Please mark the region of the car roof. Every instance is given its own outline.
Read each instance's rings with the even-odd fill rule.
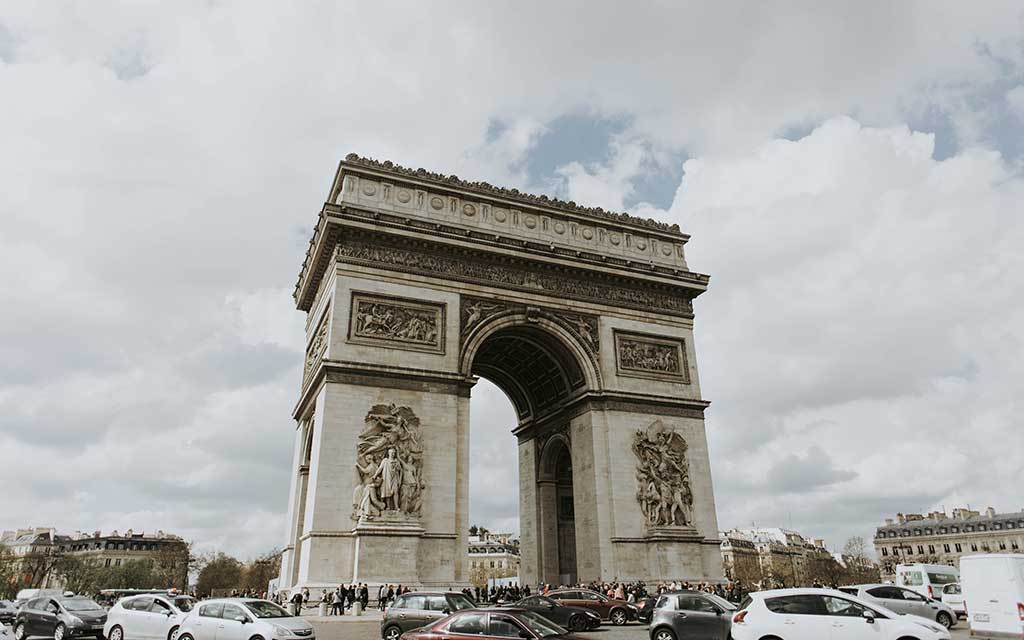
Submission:
[[[751,597],[757,596],[760,597],[776,597],[790,595],[838,595],[848,597],[849,595],[834,589],[826,588],[785,588],[781,589],[767,590],[749,593]]]
[[[420,591],[409,591],[400,595],[460,595],[465,596],[464,592],[458,591]]]
[[[681,590],[670,591],[660,594],[663,595],[694,595],[698,594],[711,595],[706,592],[694,589],[679,589]]]

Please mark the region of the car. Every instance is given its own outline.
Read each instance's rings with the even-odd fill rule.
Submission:
[[[654,606],[649,626],[649,640],[729,640],[733,614],[737,606],[716,595],[694,590],[684,590],[662,594]]]
[[[90,637],[102,640],[104,625],[106,621],[106,611],[94,601],[84,597],[43,596],[31,599],[19,610],[14,622],[14,640],[22,640],[34,636],[43,636],[59,640]]]
[[[570,640],[576,638],[571,632],[553,623],[536,613],[525,609],[507,608],[492,608],[488,609],[472,609],[460,611],[423,627],[406,633],[401,636],[402,640],[463,640],[468,637],[485,639],[490,638],[511,638],[527,640]]]
[[[941,598],[941,602],[949,607],[958,617],[962,616],[966,617],[966,611],[964,605],[964,599],[961,586],[959,582],[945,585],[942,590]]]
[[[445,617],[456,611],[475,608],[475,604],[463,593],[438,591],[430,592],[419,591],[401,594],[385,611],[381,624],[381,637],[387,640],[396,640],[406,631],[426,625]]]
[[[991,637],[1024,638],[1024,554],[1000,553],[963,556],[960,560],[961,582],[965,607],[972,635]]]
[[[25,605],[29,600],[46,596],[61,597],[72,594],[60,589],[48,589],[31,588],[19,590],[16,595],[14,602],[15,608],[19,609]]]
[[[109,609],[103,635],[109,640],[176,640],[181,623],[197,602],[192,597],[181,595],[158,594],[130,596],[120,600]]]
[[[548,592],[546,596],[562,604],[589,609],[601,616],[603,620],[607,620],[617,626],[626,624],[629,620],[636,620],[638,616],[638,607],[631,603],[621,600],[613,599],[588,589],[562,589]]]
[[[774,638],[786,640],[861,640],[868,638],[875,640],[951,640],[949,630],[934,622],[915,616],[902,615],[839,590],[808,588],[791,588],[750,593],[733,616],[731,632],[733,640],[760,640],[764,638]]]
[[[600,627],[602,620],[599,614],[591,610],[580,607],[569,606],[542,595],[534,595],[522,599],[515,603],[506,606],[506,608],[515,608],[533,611],[555,624],[571,631],[583,631],[595,629]]]
[[[957,622],[957,615],[949,606],[940,602],[926,597],[917,592],[910,589],[889,584],[866,584],[846,587],[841,587],[840,591],[854,595],[866,601],[876,603],[898,613],[919,616],[936,622],[947,628],[952,628]]]
[[[897,564],[896,569],[896,585],[911,589],[928,598],[939,599],[942,587],[946,584],[954,583],[959,581],[959,571],[954,567],[946,565],[919,564]]]
[[[653,614],[654,607],[658,600],[658,595],[645,597],[638,609],[637,617],[638,621],[645,624],[649,623]]]
[[[315,640],[314,628],[305,620],[288,612],[270,601],[246,598],[223,598],[201,601],[188,613],[179,626],[178,640]]]
[[[17,614],[18,608],[12,601],[4,600],[0,600],[0,625],[5,624],[12,624]]]

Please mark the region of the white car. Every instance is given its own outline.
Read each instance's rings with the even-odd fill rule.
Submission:
[[[941,602],[947,606],[958,616],[966,616],[966,610],[964,604],[964,599],[960,582],[945,585],[942,590],[941,598]]]
[[[945,603],[928,598],[913,590],[888,584],[880,584],[877,583],[838,588],[842,592],[847,593],[869,603],[876,604],[900,614],[916,615],[936,622],[947,628],[953,627],[958,619],[957,615],[951,607]]]
[[[177,640],[315,640],[313,627],[301,617],[294,616],[279,606],[269,601],[243,598],[227,598],[201,601],[182,622]]]
[[[937,623],[913,615],[902,615],[875,604],[836,590],[824,589],[796,588],[751,593],[734,615],[731,631],[733,640],[759,640],[768,637],[784,640],[863,640],[867,639],[888,640],[951,640],[949,631]]]
[[[104,637],[110,640],[176,640],[180,624],[195,605],[195,599],[184,595],[145,594],[123,598],[110,608],[104,628]]]

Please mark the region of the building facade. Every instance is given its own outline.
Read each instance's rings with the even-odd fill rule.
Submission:
[[[4,531],[0,536],[0,541],[10,549],[19,563],[19,582],[27,586],[43,588],[59,588],[65,586],[57,570],[59,561],[65,558],[78,558],[100,567],[115,569],[134,561],[151,561],[160,575],[166,578],[168,587],[186,588],[187,582],[189,547],[181,537],[158,530],[154,532],[137,532],[129,528],[123,534],[115,530],[106,535],[98,531],[87,533],[77,531],[70,535],[58,533],[54,528],[30,528],[13,531]]]
[[[734,529],[721,533],[721,549],[724,573],[728,579],[763,588],[806,586],[816,583],[829,584],[843,566],[826,548],[824,540],[806,538],[796,531],[775,527]]]
[[[953,509],[951,516],[942,511],[936,511],[925,514],[909,513],[897,513],[895,518],[886,519],[885,524],[877,528],[874,539],[875,550],[882,567],[883,576],[894,576],[896,564],[924,563],[949,565],[959,568],[959,560],[964,555],[983,553],[1018,552],[1024,548],[1024,511],[997,513],[990,507],[983,512],[962,508]]]
[[[511,534],[497,534],[487,533],[482,536],[469,536],[468,555],[470,571],[470,582],[475,586],[486,586],[489,580],[493,578],[518,578],[520,566],[519,539]]]

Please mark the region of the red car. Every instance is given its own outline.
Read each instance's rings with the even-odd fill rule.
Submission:
[[[488,640],[492,638],[498,639],[549,640],[574,639],[578,637],[565,629],[552,623],[541,616],[529,610],[514,608],[503,608],[499,609],[479,609],[463,610],[423,627],[407,632],[401,636],[401,640]]]

